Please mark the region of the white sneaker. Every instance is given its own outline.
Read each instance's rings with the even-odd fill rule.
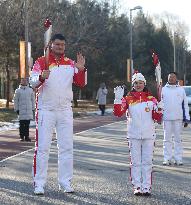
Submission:
[[[74,190],[71,186],[70,184],[59,184],[59,190],[64,190],[65,193],[73,193],[74,191]]]
[[[174,164],[179,166],[183,165],[183,162],[180,160],[176,160],[175,159]]]
[[[44,195],[44,188],[41,186],[35,186],[34,193],[36,195]]]
[[[167,166],[171,165],[171,161],[169,160],[164,160],[163,163],[164,166]]]
[[[135,188],[134,189],[134,195],[138,196],[142,195],[141,188],[139,187]]]

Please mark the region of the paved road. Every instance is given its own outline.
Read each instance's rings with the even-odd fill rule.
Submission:
[[[34,147],[35,143],[35,128],[33,127],[31,128],[30,129],[30,137],[32,140],[32,142],[20,142],[19,139],[19,129],[15,130],[3,131],[0,132],[0,161],[6,158],[19,153],[27,150]],[[106,116],[93,115],[80,118],[75,118],[74,121],[74,133],[78,132],[92,128],[102,125],[121,120],[123,120],[126,118],[118,118],[108,114],[104,115]]]
[[[83,205],[87,204],[102,205],[173,205],[191,205],[191,140],[190,136],[191,128],[184,129],[183,137],[185,150],[184,155],[184,165],[180,167],[174,166],[166,167],[162,166],[162,131],[161,126],[157,127],[157,138],[154,156],[153,189],[151,197],[137,197],[132,194],[132,187],[129,178],[129,156],[126,138],[126,125],[124,121],[106,125],[78,133],[74,137],[74,174],[73,185],[75,189],[75,194],[66,194],[58,192],[57,177],[57,151],[55,141],[52,145],[49,164],[49,175],[45,196],[39,197],[33,195],[33,190],[31,176],[31,170],[33,150],[28,151],[21,155],[9,159],[0,163],[0,205],[24,205],[28,204],[37,205],[37,204],[44,205],[76,204]]]

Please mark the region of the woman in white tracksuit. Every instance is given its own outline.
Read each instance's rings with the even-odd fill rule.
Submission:
[[[123,115],[126,111],[127,117],[127,137],[129,140],[130,153],[131,161],[131,177],[132,183],[134,187],[134,195],[151,195],[152,173],[152,165],[153,153],[155,137],[156,137],[155,130],[154,121],[160,122],[162,114],[158,109],[159,105],[156,99],[147,91],[145,87],[146,83],[144,76],[140,73],[135,73],[132,77],[133,90],[124,97],[123,96],[124,91],[122,87],[116,87],[114,90],[115,95],[114,108],[114,114],[119,117]]]

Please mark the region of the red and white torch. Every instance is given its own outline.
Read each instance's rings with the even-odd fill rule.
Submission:
[[[152,52],[153,63],[155,67],[155,72],[157,87],[157,93],[158,99],[160,102],[161,98],[162,82],[161,73],[161,68],[159,59],[157,54],[153,51]]]
[[[49,61],[50,45],[51,41],[52,29],[52,25],[51,21],[47,18],[44,24],[44,25],[46,29],[46,31],[44,35],[44,48],[45,64],[45,69],[48,70],[49,68]]]

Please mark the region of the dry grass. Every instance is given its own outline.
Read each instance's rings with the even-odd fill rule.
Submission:
[[[78,107],[74,107],[74,103],[73,106],[74,117],[79,117],[87,114],[86,113],[86,112],[97,111],[99,110],[97,103],[95,101],[85,100],[79,100],[78,103]],[[17,114],[14,112],[13,107],[13,103],[10,102],[10,107],[9,109],[5,108],[6,102],[7,101],[3,99],[3,101],[1,98],[0,103],[0,121],[3,122],[10,122],[15,119],[17,118]],[[105,107],[110,108],[114,105],[110,104],[109,104]]]
[[[6,106],[6,100],[4,99],[0,99],[0,108],[5,108]],[[13,103],[11,102],[9,102],[9,108],[13,109]]]
[[[17,116],[17,115],[14,111],[13,107],[13,103],[11,101],[9,104],[9,108],[6,108],[6,100],[4,99],[0,99],[0,121],[3,122],[10,122],[18,117]]]
[[[13,109],[0,108],[0,121],[3,122],[11,122],[11,121],[16,119],[17,118],[17,114],[15,113]]]
[[[74,107],[74,103],[73,106],[73,107],[74,117],[76,117],[86,115],[87,112],[95,111],[99,111],[98,105],[97,102],[93,101],[83,100],[82,101],[78,101],[78,107]],[[112,108],[113,106],[113,104],[109,104],[105,107],[108,108]]]

